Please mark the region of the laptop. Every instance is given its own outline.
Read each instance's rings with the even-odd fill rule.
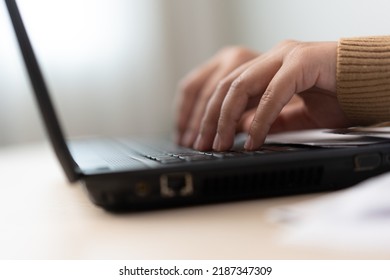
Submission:
[[[304,143],[267,143],[259,151],[249,152],[242,149],[238,142],[235,150],[222,153],[212,152],[201,152],[177,146],[169,141],[157,139],[110,139],[106,138],[96,139],[67,140],[64,136],[40,68],[21,17],[15,0],[5,0],[38,105],[51,143],[69,182],[81,181],[94,204],[111,211],[124,210],[142,210],[261,198],[328,191],[351,186],[365,179],[390,170],[390,141],[374,141],[359,145],[308,145]]]

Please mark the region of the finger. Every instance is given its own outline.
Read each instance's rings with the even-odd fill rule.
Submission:
[[[316,79],[315,71],[310,65],[306,65],[300,60],[293,59],[292,61],[286,61],[270,82],[261,99],[250,128],[248,138],[244,148],[250,150],[254,150],[258,148],[263,144],[267,134],[282,110],[291,99],[296,92],[301,92],[314,86]],[[305,75],[308,71],[311,75]]]
[[[227,74],[227,69],[220,69],[213,73],[213,74],[208,80],[204,86],[198,97],[192,108],[192,113],[186,124],[186,129],[183,137],[182,144],[187,147],[192,147],[195,141],[200,129],[202,119],[208,103],[212,94],[215,90],[219,81]]]
[[[281,66],[281,60],[276,56],[267,56],[266,58],[260,59],[234,80],[222,104],[218,121],[217,132],[214,140],[213,149],[220,151],[227,150],[232,146],[237,126],[250,100],[253,98],[259,97],[263,93],[269,82]]]
[[[205,109],[204,115],[201,122],[201,127],[195,143],[194,148],[200,150],[211,150],[213,142],[216,133],[218,120],[220,113],[220,109],[222,105],[224,99],[233,81],[243,72],[253,64],[256,62],[252,60],[247,62],[234,70],[227,77],[220,81],[217,87]]]
[[[179,87],[179,91],[176,97],[175,104],[177,114],[175,118],[176,122],[177,137],[177,141],[180,145],[183,140],[184,134],[187,128],[194,106],[205,83],[213,72],[218,66],[217,59],[212,59],[212,60],[193,71],[184,78]]]
[[[301,93],[314,87],[319,87],[331,93],[335,91],[335,75],[336,69],[335,65],[336,57],[336,44],[332,42],[327,42],[329,43],[297,45],[285,54],[283,58],[283,65],[271,81],[261,99],[249,131],[247,142],[245,147],[250,150],[256,149],[262,145],[267,134],[277,119],[284,106],[288,103],[294,94]],[[312,123],[313,119],[307,110],[307,104],[305,104],[305,111],[301,111],[301,115],[297,115],[298,111],[295,111],[295,118],[299,118],[309,126],[317,125]],[[284,122],[285,127],[294,127],[293,121],[287,119],[282,116],[274,126],[276,130]],[[321,108],[320,105],[315,108]]]
[[[226,75],[240,65],[258,56],[259,53],[240,47],[226,47],[216,54],[212,60],[191,73],[184,81],[181,88],[184,93],[188,92],[190,94],[180,94],[178,99],[179,107],[177,118],[177,128],[179,136],[179,142],[183,143],[184,138],[186,138],[190,144],[193,137],[191,130],[197,131],[196,125],[192,124],[193,129],[188,129],[189,126],[194,113],[195,112],[194,122],[198,121],[199,117],[204,111],[204,103],[212,93],[205,85],[212,84],[208,87],[214,90],[218,81],[216,81],[209,83],[210,77],[215,77],[216,80],[220,80]],[[214,73],[218,69],[226,69],[219,75]],[[202,102],[199,106],[197,105],[198,97],[201,97]],[[200,107],[201,109],[196,109]]]

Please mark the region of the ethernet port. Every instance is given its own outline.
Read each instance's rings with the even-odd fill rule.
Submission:
[[[169,198],[176,197],[180,196],[181,197],[189,196],[193,194],[193,189],[192,178],[191,174],[187,173],[173,173],[169,174],[165,174],[161,176],[160,181],[160,190],[161,196]]]

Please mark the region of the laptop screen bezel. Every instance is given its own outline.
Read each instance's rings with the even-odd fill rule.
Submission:
[[[5,0],[5,1],[16,36],[26,67],[38,106],[50,141],[58,159],[69,181],[73,182],[80,178],[80,172],[78,172],[78,167],[76,163],[73,159],[65,140],[64,134],[62,129],[49,93],[40,67],[35,54],[20,13],[19,9],[15,0]]]

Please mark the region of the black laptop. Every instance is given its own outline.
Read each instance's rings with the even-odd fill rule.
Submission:
[[[236,149],[228,152],[200,152],[178,146],[170,142],[156,139],[88,139],[69,141],[64,137],[39,66],[23,23],[15,0],[5,0],[44,122],[52,145],[69,181],[82,181],[92,201],[96,204],[108,210],[150,209],[259,198],[317,192],[333,190],[351,186],[367,178],[386,171],[390,169],[390,141],[376,141],[363,145],[340,145],[336,147],[296,144],[267,143],[258,151],[248,152],[240,148],[240,143],[236,144]]]

